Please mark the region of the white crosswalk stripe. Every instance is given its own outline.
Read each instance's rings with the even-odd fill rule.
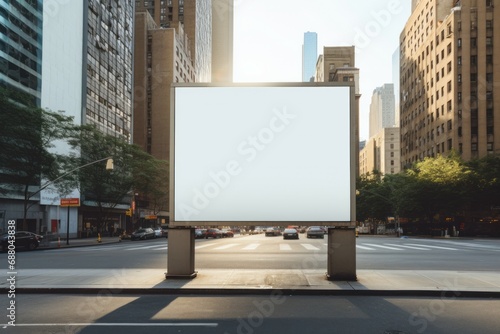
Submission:
[[[372,246],[373,247],[386,249],[395,250],[402,250],[404,249],[393,247],[387,246],[374,244],[366,243],[364,245]]]
[[[407,248],[411,249],[420,250],[432,250],[429,248],[425,248],[414,246],[402,245],[390,244],[386,244],[384,245],[399,247]]]
[[[356,246],[356,247],[361,249],[368,250],[374,250],[376,249],[368,247],[357,245]]]
[[[147,249],[152,248],[159,247],[159,245],[154,245],[150,246],[143,246],[131,248],[129,248],[123,249],[126,251],[136,250],[143,249]]]
[[[457,250],[459,249],[449,247],[445,247],[429,245],[424,245],[426,246],[422,245],[412,244],[407,244],[409,245],[422,246],[432,248],[438,249],[451,250]]]
[[[280,251],[291,251],[292,249],[290,245],[288,244],[279,244]]]
[[[250,244],[247,246],[242,249],[244,250],[254,250],[256,249],[261,245],[257,243],[255,244]]]
[[[199,249],[204,248],[215,245],[217,244],[212,243],[210,244],[206,244],[195,246],[195,249]]]
[[[226,244],[228,245],[224,245],[219,247],[213,248],[216,250],[223,250],[234,247],[235,246],[240,245],[238,244]]]
[[[319,248],[314,246],[310,244],[301,244],[305,249],[310,250],[319,250]]]

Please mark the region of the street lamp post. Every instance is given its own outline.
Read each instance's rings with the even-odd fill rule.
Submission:
[[[106,157],[77,167],[67,172],[55,179],[48,182],[47,182],[39,188],[36,192],[31,195],[31,197],[35,195],[56,182],[62,178],[78,170],[83,168],[106,160],[106,170],[112,170],[114,169],[114,165],[113,158],[111,157]],[[70,205],[68,205],[67,208],[67,223],[66,244],[69,245],[69,227],[70,209]]]

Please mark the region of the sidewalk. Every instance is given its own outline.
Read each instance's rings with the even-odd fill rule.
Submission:
[[[39,249],[51,249],[58,248],[75,247],[92,246],[97,245],[101,245],[122,242],[118,236],[112,237],[102,237],[99,242],[97,237],[73,239],[70,238],[68,242],[65,238],[60,238],[60,240],[52,240],[47,242],[43,242],[40,244]],[[127,239],[123,241],[128,241]]]
[[[326,279],[326,269],[303,270],[299,269],[274,270],[250,269],[198,269],[197,277],[192,279],[183,279],[165,278],[166,264],[164,268],[135,269],[17,269],[16,274],[16,291],[24,293],[85,293],[100,294],[104,293],[123,294],[268,294],[275,290],[279,290],[286,294],[331,295],[372,295],[395,296],[429,296],[443,298],[469,297],[484,298],[500,298],[500,271],[399,270],[357,270],[357,281],[330,281]],[[70,239],[68,246],[65,239],[60,242],[52,241],[46,248],[95,246],[99,245],[104,246],[120,242],[119,237],[103,237],[99,243],[96,238],[80,239]],[[0,273],[0,288],[8,288],[7,269]]]

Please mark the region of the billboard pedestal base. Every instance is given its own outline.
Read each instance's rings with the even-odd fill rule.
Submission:
[[[328,269],[326,276],[328,280],[338,280],[355,281],[357,280],[356,271],[356,247],[355,228],[328,228],[328,246],[327,261]]]
[[[169,236],[167,272],[165,274],[165,278],[178,278],[191,279],[196,277],[197,273],[194,269],[195,257],[195,249],[194,228],[169,228]]]

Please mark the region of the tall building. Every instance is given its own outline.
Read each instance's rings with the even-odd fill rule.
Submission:
[[[493,0],[467,1],[457,1],[421,0],[412,2],[413,11],[400,37],[401,64],[400,68],[401,110],[400,117],[401,139],[401,167],[406,167],[417,161],[440,154],[448,154],[453,150],[459,153],[464,160],[483,157],[489,153],[500,153],[500,95],[493,79],[500,77],[500,67],[497,63],[500,51],[500,6],[493,7]]]
[[[211,82],[233,82],[233,33],[234,29],[233,25],[234,19],[234,0],[212,0],[212,53],[211,76]]]
[[[40,107],[41,99],[42,53],[42,25],[43,7],[42,0],[32,1],[0,1],[0,87],[13,91],[17,96],[19,92],[27,98],[32,105]],[[21,223],[24,213],[23,199],[24,195],[23,188],[18,189],[8,184],[1,185],[6,191],[0,193],[0,233],[6,233],[8,220],[16,220]],[[37,201],[37,197],[26,217],[29,230],[35,230],[39,226],[42,209]],[[4,173],[8,170],[0,159],[0,173]],[[38,190],[39,184],[34,184],[29,188],[29,192]],[[6,177],[11,180],[16,179],[7,171]],[[2,146],[3,153],[8,152]],[[24,156],[17,156],[21,161]],[[0,128],[8,125],[0,124]],[[0,113],[5,111],[0,109]]]
[[[399,103],[400,97],[400,51],[398,46],[394,52],[392,58],[392,82],[394,86],[395,109],[395,120],[397,125],[399,126],[399,115],[400,101]]]
[[[115,1],[101,0],[86,0],[58,3],[57,10],[48,11],[44,17],[43,32],[43,51],[41,107],[53,110],[64,110],[67,115],[73,116],[76,124],[93,124],[104,133],[121,138],[127,142],[132,142],[133,53],[134,2],[130,0]],[[93,206],[87,195],[80,208],[70,208],[72,218],[69,225],[71,238],[84,230],[85,226],[94,222],[92,214]],[[48,188],[41,193],[40,204],[45,205],[44,221],[50,221],[49,232],[58,216],[59,195]],[[124,218],[124,209],[129,205],[117,206],[110,213],[109,219],[118,222]],[[65,152],[67,148],[60,145],[56,147],[59,153]],[[66,227],[66,217],[61,217],[60,226]],[[80,197],[79,191],[74,191],[70,197]]]
[[[315,81],[318,82],[354,82],[355,100],[355,110],[352,111],[355,119],[355,133],[354,135],[356,143],[359,143],[359,102],[361,95],[359,91],[359,69],[355,67],[355,46],[342,46],[338,47],[323,47],[323,54],[319,56],[316,64]],[[358,174],[359,172],[359,145],[356,145],[356,151],[355,156],[356,164],[355,169]]]
[[[212,69],[212,25],[213,7],[218,1],[222,1],[225,5],[230,0],[212,0],[196,0],[163,0],[159,1],[143,0],[136,0],[136,10],[141,10],[146,9],[150,14],[156,24],[161,28],[170,28],[172,25],[177,26],[179,22],[184,25],[184,29],[189,41],[189,47],[194,64],[196,75],[196,82],[210,82]],[[228,4],[227,9],[231,11],[231,19],[233,7]],[[221,18],[221,13],[216,18]],[[231,44],[232,42],[232,30],[231,32]],[[229,40],[228,36],[225,40]],[[221,45],[220,41],[217,45]]]
[[[384,128],[395,127],[395,109],[394,86],[393,84],[384,84],[384,85],[375,89],[372,96],[369,115],[369,136],[370,138],[374,136]]]
[[[134,108],[134,143],[138,145],[158,159],[169,160],[170,144],[170,92],[171,84],[177,82],[195,82],[196,74],[189,47],[189,41],[180,23],[170,23],[170,28],[159,28],[148,12],[143,10],[138,10],[135,15],[135,28],[134,85],[135,89]]]
[[[396,174],[400,172],[400,153],[399,138],[400,132],[398,127],[394,127],[390,128],[384,128],[375,135],[367,142],[365,147],[360,152],[360,175],[366,175],[375,171],[384,174],[382,175],[392,174]]]
[[[34,0],[30,1],[0,1],[0,85],[6,88],[16,90],[29,95],[35,105],[40,106],[41,94],[42,52],[42,27],[43,7],[42,0]]]
[[[305,82],[314,81],[315,71],[316,73],[317,51],[317,33],[313,32],[305,32],[304,35],[304,41],[302,47],[302,81]]]

